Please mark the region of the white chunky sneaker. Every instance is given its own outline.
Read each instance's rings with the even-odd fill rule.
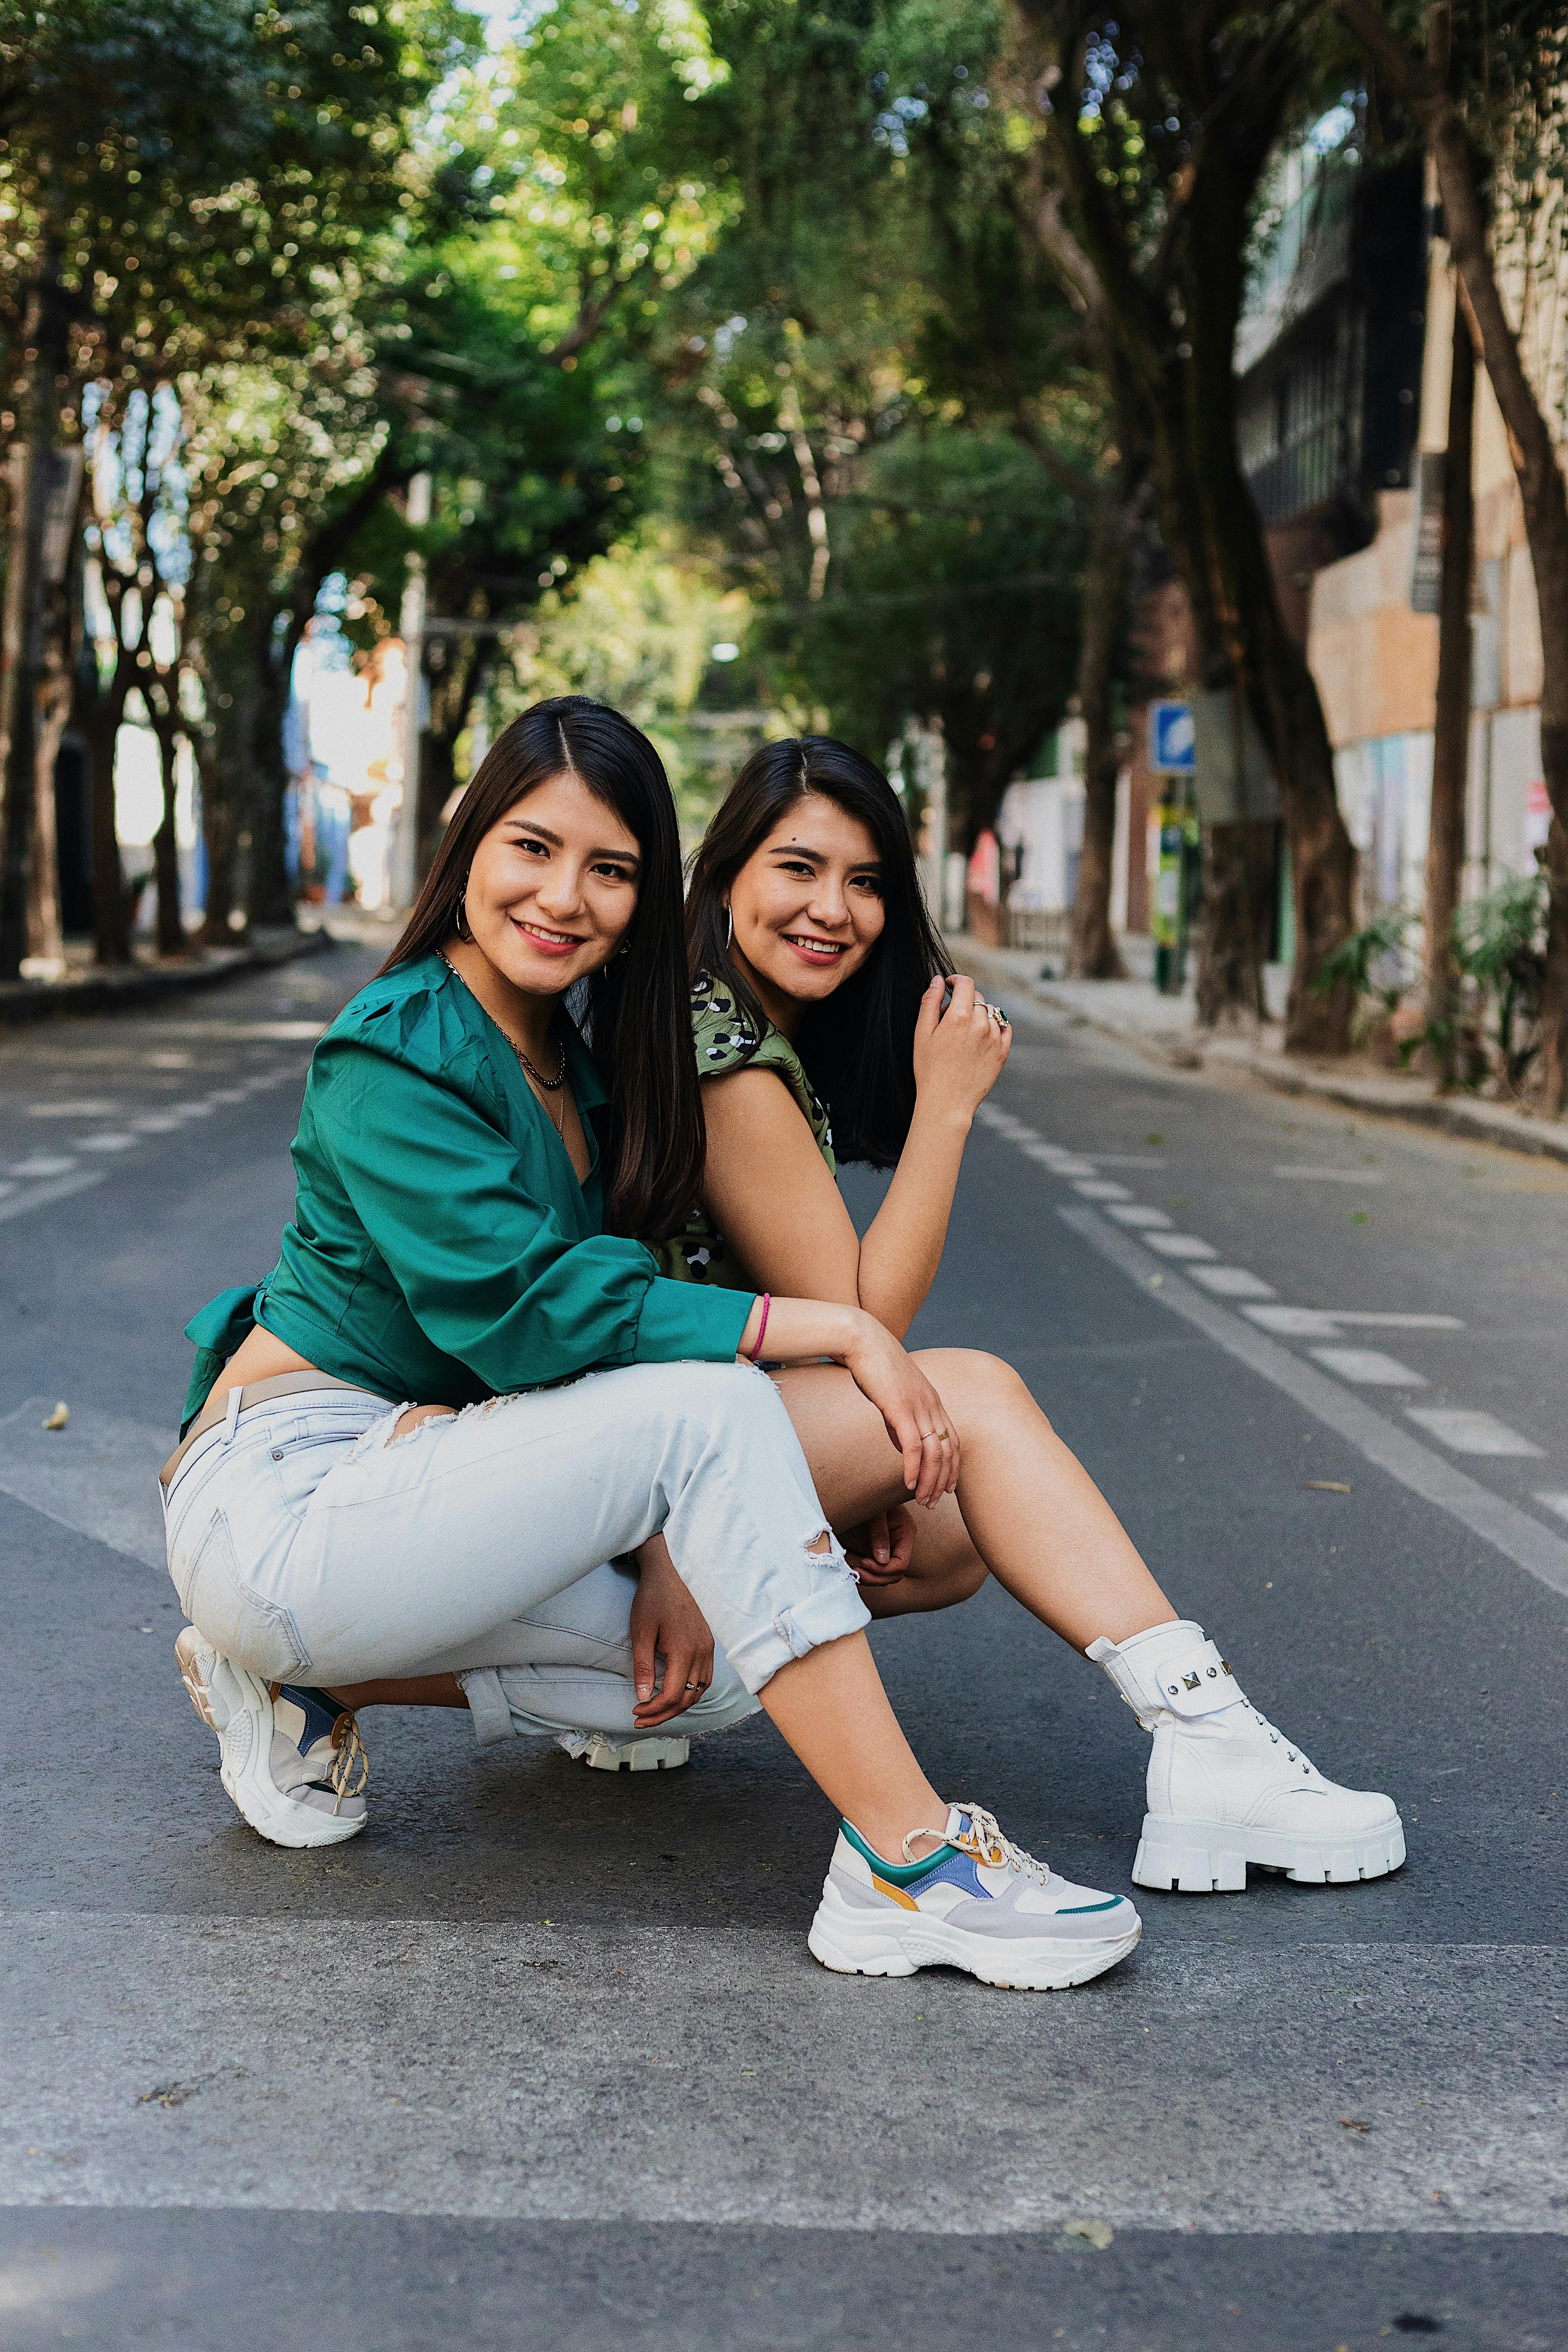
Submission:
[[[1340,1885],[1385,1875],[1404,1864],[1405,1846],[1399,1813],[1388,1795],[1349,1790],[1326,1780],[1307,1757],[1246,1699],[1216,1645],[1190,1620],[1152,1628],[1118,1645],[1102,1637],[1086,1654],[1102,1665],[1154,1742],[1147,1774],[1147,1811],[1131,1876],[1143,1887],[1201,1894],[1245,1889],[1248,1864],[1280,1870],[1293,1881]]]
[[[807,1944],[816,1959],[836,1971],[903,1977],[927,1966],[949,1964],[1003,1989],[1050,1990],[1082,1984],[1117,1964],[1131,1951],[1142,1931],[1139,1915],[1127,1900],[1069,1884],[1004,1837],[993,1815],[969,1803],[951,1807],[943,1831],[917,1832],[904,1841],[904,1860],[895,1865],[879,1857],[847,1821],[842,1823]],[[908,1847],[927,1836],[942,1839],[935,1851],[911,1862]]]
[[[365,1826],[368,1766],[354,1715],[313,1687],[269,1684],[225,1658],[192,1627],[186,1626],[175,1642],[176,1663],[197,1714],[220,1739],[222,1784],[247,1822],[268,1840],[291,1849],[336,1844],[358,1833]]]
[[[575,1732],[560,1735],[558,1744],[570,1757],[585,1761],[590,1769],[613,1771],[643,1771],[678,1769],[689,1761],[690,1745],[689,1738],[644,1735],[619,1738],[602,1733]]]

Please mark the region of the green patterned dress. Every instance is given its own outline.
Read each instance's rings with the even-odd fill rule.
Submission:
[[[768,1023],[753,1052],[754,1031],[728,989],[704,973],[693,985],[691,999],[693,1034],[700,1076],[705,1080],[724,1076],[742,1067],[770,1069],[782,1080],[805,1118],[830,1174],[837,1172],[828,1118],[794,1048],[777,1029]],[[735,1262],[704,1204],[699,1203],[681,1233],[669,1241],[649,1244],[665,1276],[733,1289],[754,1290],[753,1279]]]

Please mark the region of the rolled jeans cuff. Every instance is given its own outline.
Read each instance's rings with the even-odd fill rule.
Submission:
[[[458,1674],[458,1681],[468,1703],[477,1743],[484,1747],[517,1737],[511,1711],[496,1669],[483,1667]]]
[[[808,1654],[814,1648],[865,1628],[872,1620],[853,1579],[846,1569],[837,1578],[777,1613],[769,1627],[758,1631],[728,1651],[729,1662],[749,1693],[757,1694],[784,1664]]]

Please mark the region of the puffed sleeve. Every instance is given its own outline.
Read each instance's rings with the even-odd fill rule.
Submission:
[[[565,1227],[537,1162],[509,1136],[462,1051],[412,1031],[394,1013],[331,1034],[318,1049],[310,1084],[315,1128],[361,1223],[432,1346],[464,1363],[492,1391],[506,1392],[638,1361],[723,1360],[734,1356],[753,1300],[745,1294],[710,1295],[658,1276],[652,1254],[635,1241],[602,1234],[576,1239]]]

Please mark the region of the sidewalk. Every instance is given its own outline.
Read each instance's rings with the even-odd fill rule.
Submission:
[[[1279,1092],[1321,1098],[1378,1116],[1397,1118],[1515,1150],[1568,1160],[1568,1120],[1545,1118],[1523,1110],[1463,1094],[1440,1095],[1428,1079],[1375,1068],[1358,1056],[1342,1063],[1285,1055],[1280,1023],[1273,1019],[1248,1032],[1213,1032],[1198,1027],[1193,995],[1162,996],[1146,978],[1105,982],[1041,980],[1038,951],[994,949],[959,932],[946,941],[958,965],[990,989],[1027,997],[1128,1044],[1155,1061],[1183,1070],[1247,1073]]]
[[[331,950],[334,943],[331,932],[320,921],[309,928],[259,929],[245,945],[233,948],[196,948],[188,960],[138,961],[122,968],[100,969],[85,961],[58,982],[24,981],[0,983],[0,1026],[24,1026],[58,1017],[119,1013],[213,987],[247,973],[272,969]],[[307,919],[320,910],[304,909]]]

